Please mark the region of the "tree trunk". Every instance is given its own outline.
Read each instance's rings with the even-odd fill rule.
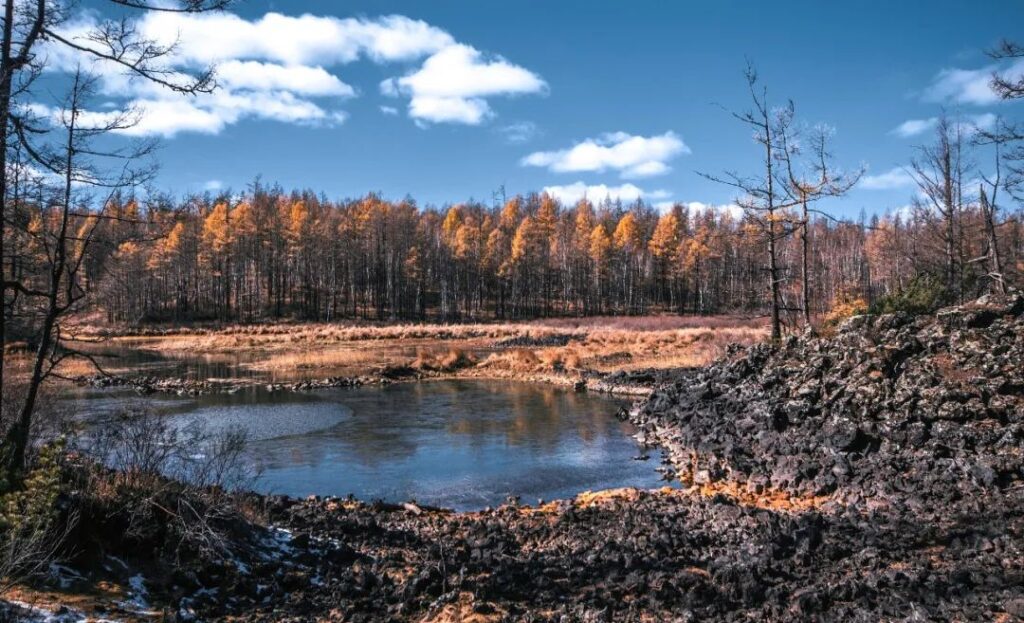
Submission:
[[[809,258],[809,220],[807,198],[805,193],[801,195],[802,211],[801,242],[801,255],[802,303],[805,329],[811,326],[810,289]]]

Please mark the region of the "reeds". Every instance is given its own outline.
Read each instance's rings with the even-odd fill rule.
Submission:
[[[422,371],[451,373],[474,369],[514,372],[548,372],[572,374],[587,370],[602,372],[648,368],[684,368],[705,365],[723,354],[728,343],[752,344],[767,337],[764,320],[731,316],[717,317],[654,316],[650,317],[607,317],[545,320],[530,322],[452,325],[430,324],[367,325],[363,324],[292,324],[236,326],[155,336],[122,338],[126,345],[171,355],[176,353],[231,354],[259,354],[258,361],[242,364],[255,370],[291,374],[333,372],[364,373],[380,366],[399,365]],[[530,347],[522,344],[544,344],[545,340],[563,345]]]

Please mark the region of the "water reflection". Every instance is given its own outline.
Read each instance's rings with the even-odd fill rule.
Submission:
[[[617,421],[613,415],[623,402],[591,394],[579,394],[560,388],[502,381],[453,380],[393,385],[385,388],[341,389],[307,393],[270,393],[260,390],[183,399],[158,398],[150,404],[183,426],[198,420],[211,427],[245,427],[254,439],[249,456],[265,470],[260,485],[264,491],[300,496],[353,494],[363,499],[409,500],[464,509],[498,504],[514,494],[529,502],[571,496],[583,490],[624,486],[658,487],[657,461],[641,462],[631,460],[639,451],[628,426]],[[116,392],[88,392],[80,396],[81,411],[87,417],[100,417],[131,402]]]
[[[366,347],[362,345],[338,344],[323,351],[329,361],[334,356],[339,362],[323,364],[319,362],[314,366],[300,367],[293,365],[263,367],[275,354],[252,349],[206,353],[191,350],[173,350],[157,351],[143,347],[145,340],[126,339],[94,343],[83,347],[109,372],[118,374],[145,375],[193,380],[228,379],[254,380],[261,383],[272,382],[284,382],[329,376],[343,376],[358,373],[367,366],[345,364],[345,353],[358,353]],[[374,360],[411,361],[422,347],[414,345],[388,345],[375,346]]]

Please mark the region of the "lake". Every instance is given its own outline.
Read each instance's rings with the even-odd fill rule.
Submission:
[[[497,505],[516,495],[525,503],[572,497],[583,491],[628,486],[653,488],[664,485],[657,470],[659,455],[654,452],[649,460],[633,460],[644,452],[632,437],[633,428],[614,416],[625,400],[533,383],[491,380],[439,380],[374,387],[346,388],[306,392],[272,392],[252,387],[233,394],[213,394],[196,397],[159,396],[139,397],[127,390],[78,389],[71,398],[77,415],[87,421],[97,421],[132,408],[157,411],[176,426],[199,425],[210,430],[242,427],[250,436],[246,457],[262,470],[256,487],[263,492],[295,496],[351,494],[362,500],[409,501],[467,511]]]

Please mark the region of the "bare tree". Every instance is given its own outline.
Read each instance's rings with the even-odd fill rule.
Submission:
[[[792,102],[786,109],[772,110],[768,103],[767,88],[759,83],[757,72],[749,63],[744,73],[753,105],[752,109],[741,113],[731,112],[736,119],[752,128],[754,141],[763,151],[762,160],[763,172],[754,176],[744,176],[730,170],[721,175],[700,174],[706,178],[734,188],[743,193],[736,201],[757,225],[763,236],[766,248],[772,341],[781,340],[781,315],[782,303],[781,294],[782,274],[780,268],[777,248],[781,240],[791,234],[781,216],[781,211],[793,206],[784,202],[784,194],[777,187],[777,175],[776,166],[783,148],[778,137],[792,121]]]
[[[803,154],[799,134],[790,130],[793,126],[791,119],[777,125],[781,150],[777,150],[783,167],[780,173],[780,184],[790,201],[800,205],[801,217],[797,223],[801,245],[801,293],[804,327],[811,327],[811,278],[809,265],[810,249],[809,226],[811,213],[827,218],[833,218],[828,213],[810,206],[821,199],[844,196],[855,186],[864,172],[863,168],[847,173],[836,169],[832,162],[833,157],[829,149],[829,142],[834,132],[830,127],[822,124],[816,125],[810,132],[808,138],[809,147],[808,162],[801,170],[794,160]],[[794,109],[791,104],[785,113],[791,117]]]
[[[993,90],[1003,99],[1017,99],[1024,98],[1024,75],[1012,76],[1004,73],[994,72],[990,84]],[[996,59],[1013,59],[1024,58],[1024,46],[1008,40],[1004,40],[994,49],[989,51],[989,56]]]
[[[1003,188],[1009,196],[1018,201],[1024,201],[1024,131],[1019,124],[1008,123],[1004,118],[999,118],[994,129],[979,134],[990,144],[999,145],[1003,171]],[[1024,98],[1024,75],[1011,76],[1004,73],[994,72],[990,84],[994,92],[1004,100],[1012,100]],[[1024,46],[1004,39],[994,50],[989,51],[989,55],[996,59],[1024,59]]]
[[[994,292],[1006,294],[1006,281],[999,248],[999,194],[1001,189],[1007,189],[1012,196],[1012,191],[1020,182],[1020,174],[1012,169],[1009,176],[1004,176],[1003,151],[1007,145],[1011,145],[1016,140],[1000,118],[993,131],[978,133],[973,140],[976,145],[992,145],[994,153],[994,173],[990,176],[981,172],[982,182],[979,186],[979,203],[985,228],[986,240],[986,249],[983,255],[971,260],[972,263],[987,262],[989,269],[987,274]]]
[[[73,283],[68,270],[77,268],[68,258],[63,244],[69,241],[69,228],[75,218],[68,202],[63,203],[64,214],[58,236],[63,246],[50,246],[51,258],[62,266],[51,271],[50,290],[30,290],[6,269],[14,264],[4,246],[6,230],[11,220],[7,212],[9,203],[8,152],[15,145],[30,151],[29,156],[51,172],[60,168],[47,154],[31,152],[30,135],[48,132],[45,128],[33,127],[26,114],[14,104],[20,96],[31,93],[31,86],[46,60],[37,54],[38,45],[45,40],[73,49],[88,59],[96,59],[115,66],[132,75],[184,94],[207,93],[215,87],[212,70],[208,69],[192,74],[173,69],[162,62],[174,52],[174,46],[151,41],[139,34],[130,18],[103,21],[83,37],[73,37],[61,31],[61,25],[66,22],[65,3],[54,0],[4,0],[2,31],[0,35],[0,305],[0,393],[4,388],[5,345],[7,337],[8,293],[32,296],[56,302],[49,305],[63,314],[69,298],[81,295],[74,290],[55,294],[51,291]],[[0,449],[4,470],[9,477],[21,470],[27,440],[27,427],[34,404],[34,392],[30,392],[29,398]],[[78,122],[83,110],[76,105],[70,129],[64,117],[61,124],[69,137],[63,174],[69,202],[72,184],[86,183],[71,166],[76,159],[75,142],[89,139],[92,132],[110,131],[125,120],[117,116],[107,128],[84,129]],[[230,0],[187,0],[176,5],[146,0],[110,0],[115,4],[132,9],[183,12],[199,12],[222,9]],[[44,313],[35,341],[40,353],[52,347],[55,321],[47,321]],[[79,98],[87,92],[79,74],[74,90]],[[46,374],[33,365],[32,383]],[[48,240],[47,244],[56,244],[57,240]]]
[[[95,80],[79,71],[74,74],[69,93],[58,114],[41,122],[55,126],[64,138],[58,143],[37,145],[27,141],[22,144],[55,183],[48,185],[38,205],[31,207],[36,213],[22,233],[31,243],[39,269],[20,279],[10,279],[8,286],[25,300],[21,303],[35,328],[35,349],[25,397],[17,416],[4,436],[4,463],[9,481],[23,465],[39,390],[42,384],[68,356],[85,356],[72,347],[62,328],[62,320],[79,309],[87,293],[81,271],[104,216],[105,197],[94,210],[89,207],[92,192],[98,189],[108,194],[122,188],[134,187],[151,178],[153,171],[144,160],[154,147],[152,142],[128,143],[120,148],[99,148],[97,140],[107,134],[132,127],[139,119],[134,111],[91,116],[84,108],[94,90]],[[106,173],[108,165],[113,165],[114,174]],[[47,138],[53,133],[40,131]]]
[[[924,222],[939,222],[937,237],[943,250],[945,283],[948,292],[955,295],[959,301],[963,298],[962,260],[960,256],[962,241],[961,216],[964,204],[963,191],[964,178],[970,168],[964,153],[964,125],[958,121],[952,121],[944,114],[938,121],[934,144],[918,146],[918,155],[911,163],[909,171],[920,192],[913,200],[916,213]]]

